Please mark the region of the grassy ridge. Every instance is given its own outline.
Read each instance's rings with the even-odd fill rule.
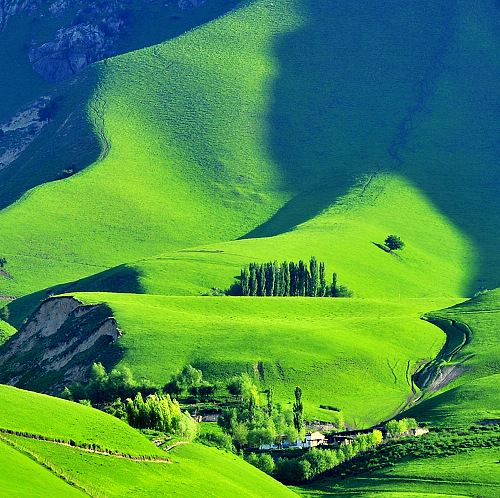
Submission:
[[[75,403],[44,395],[21,390],[12,387],[0,385],[0,428],[42,436],[46,438],[60,439],[64,441],[74,440],[76,444],[89,443],[98,444],[101,448],[133,455],[164,455],[162,451],[152,444],[138,432],[126,424],[97,410]]]
[[[178,297],[117,294],[79,293],[74,296],[84,303],[107,302],[124,334],[117,343],[122,350],[123,357],[119,365],[130,366],[136,378],[145,377],[160,385],[166,383],[172,374],[189,363],[201,369],[209,380],[223,380],[247,370],[263,388],[274,383],[276,399],[284,403],[291,402],[296,385],[301,386],[307,416],[326,420],[334,413],[319,409],[319,404],[332,405],[341,409],[348,422],[366,426],[390,416],[398,406],[402,406],[411,392],[405,372],[411,373],[420,360],[434,357],[442,346],[443,336],[438,329],[419,319],[420,312],[446,302],[442,300],[407,300],[395,301],[313,298],[249,298]]]
[[[412,459],[406,462],[398,463],[388,470],[371,473],[367,473],[362,476],[344,479],[340,482],[326,479],[302,488],[295,488],[299,494],[310,497],[333,496],[359,496],[369,498],[379,497],[388,498],[401,498],[405,497],[418,498],[430,497],[443,498],[465,496],[484,498],[496,498],[500,491],[500,471],[498,463],[500,451],[497,447],[490,449],[477,449],[469,453],[445,457],[436,457],[425,459]]]
[[[47,461],[69,480],[76,483],[93,496],[123,497],[131,493],[141,496],[177,495],[182,496],[294,496],[293,492],[235,455],[196,444],[181,445],[168,453],[173,463],[138,462],[120,458],[92,454],[42,441],[28,440],[15,437],[8,438],[21,448],[24,448]]]
[[[375,14],[368,5],[333,9],[328,3],[293,0],[272,6],[261,0],[248,2],[226,16],[164,44],[118,57],[98,66],[100,83],[89,103],[90,114],[99,122],[101,110],[111,150],[106,159],[72,178],[36,189],[30,197],[0,213],[0,220],[5,231],[4,249],[15,280],[2,283],[6,293],[17,295],[89,275],[104,268],[170,251],[248,236],[278,236],[260,241],[240,241],[232,253],[281,259],[314,254],[347,278],[360,295],[464,295],[477,289],[474,279],[484,258],[489,258],[492,283],[498,279],[493,251],[485,251],[470,227],[477,225],[479,197],[482,212],[495,217],[494,181],[481,197],[468,175],[449,175],[461,162],[461,147],[453,155],[436,147],[436,160],[442,161],[446,187],[457,198],[469,188],[467,209],[445,203],[427,180],[429,171],[422,156],[404,156],[406,144],[436,124],[423,118],[431,112],[445,128],[449,119],[443,115],[439,93],[441,80],[448,77],[465,84],[451,67],[469,60],[471,51],[461,50],[470,42],[460,24],[465,15],[461,4],[452,12],[453,26],[442,24],[450,12],[428,1],[425,8],[391,2],[383,8],[388,17],[377,15],[377,23],[367,22]],[[395,231],[407,242],[403,264],[372,245]],[[475,144],[483,150],[491,131],[491,122],[481,118]],[[347,63],[352,32],[363,33],[358,47],[377,47],[377,51],[358,49],[352,62]],[[408,40],[404,47],[396,46],[387,36],[389,26]],[[311,41],[306,54],[300,55],[296,48],[305,36]],[[483,176],[490,178],[492,159],[485,156]],[[448,30],[460,34],[460,45],[450,45]],[[389,96],[380,107],[371,105],[381,94]],[[421,82],[431,93],[423,95],[416,90]],[[386,282],[397,282],[400,289],[388,291]],[[407,32],[405,18],[412,18],[411,34]],[[325,62],[323,74],[311,70]],[[424,32],[428,44],[420,43]],[[389,81],[385,67],[391,68]]]
[[[79,9],[68,6],[56,15],[49,12],[49,5],[42,4],[34,11],[13,14],[8,20],[5,28],[0,34],[0,43],[6,49],[0,56],[0,67],[4,68],[0,76],[0,86],[5,90],[5,97],[0,104],[0,123],[22,106],[55,86],[46,81],[32,69],[28,54],[29,47],[33,39],[43,43],[52,40],[58,28],[71,26]],[[234,0],[216,0],[199,8],[184,10],[175,4],[167,5],[160,2],[150,2],[146,8],[143,3],[134,1],[128,2],[126,13],[131,23],[127,27],[125,33],[115,44],[115,53],[125,53],[165,41],[223,14],[235,6]]]
[[[13,496],[69,496],[82,494],[54,476],[62,477],[65,481],[74,484],[94,496],[123,496],[133,492],[144,496],[164,494],[207,496],[260,496],[264,495],[293,496],[291,491],[234,455],[195,444],[183,445],[167,453],[151,443],[137,431],[111,416],[94,409],[62,400],[5,386],[0,386],[0,412],[1,428],[67,441],[72,439],[77,445],[83,442],[98,444],[101,449],[109,449],[133,455],[162,459],[169,458],[173,463],[140,461],[109,455],[101,455],[51,442],[5,434],[1,435],[4,441],[0,441],[0,459],[3,465],[0,480],[3,489]],[[33,459],[52,470],[52,474],[35,463]],[[7,445],[6,441],[11,443],[20,453]],[[21,475],[24,482],[18,482]],[[30,455],[31,460],[22,454]]]

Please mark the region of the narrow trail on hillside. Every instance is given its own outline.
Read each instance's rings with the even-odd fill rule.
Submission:
[[[118,458],[122,458],[135,461],[158,463],[173,463],[169,458],[142,456],[136,456],[132,455],[100,448],[96,446],[92,447],[80,445],[71,440],[69,441],[65,441],[57,439],[49,438],[39,435],[5,429],[0,429],[0,433],[27,439],[38,440],[72,448],[91,453]],[[8,442],[13,442],[7,438],[0,436],[0,440]],[[167,451],[181,443],[180,442],[165,450]]]
[[[419,116],[424,114],[429,101],[435,94],[438,88],[438,81],[446,69],[444,61],[450,50],[454,35],[452,24],[453,13],[451,8],[447,8],[442,25],[442,35],[432,54],[432,62],[421,79],[415,82],[414,89],[415,99],[414,104],[410,106],[396,128],[394,136],[387,149],[387,153],[393,165],[380,166],[371,175],[362,187],[359,197],[363,197],[377,175],[384,172],[391,173],[398,171],[404,163],[402,155],[405,148],[414,133],[415,127],[415,119]],[[383,186],[379,186],[374,201],[384,192],[385,188],[390,182],[390,178],[385,178]]]
[[[89,105],[89,106],[92,111],[92,121],[97,135],[102,144],[102,150],[98,162],[103,161],[108,155],[111,145],[107,138],[105,131],[105,110],[106,102],[102,96],[102,93],[99,89],[95,94]]]

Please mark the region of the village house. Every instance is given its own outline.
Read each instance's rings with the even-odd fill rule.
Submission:
[[[315,447],[321,445],[327,444],[326,437],[321,433],[317,431],[313,432],[309,432],[305,434],[304,440],[297,438],[297,440],[293,442],[287,440],[283,434],[282,441],[281,445],[276,444],[268,445],[270,444],[260,445],[258,450],[267,450],[285,448],[310,448]]]

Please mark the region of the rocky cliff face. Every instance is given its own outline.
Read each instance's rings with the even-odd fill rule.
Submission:
[[[116,54],[115,46],[120,37],[126,34],[126,28],[133,21],[128,4],[118,0],[96,1],[74,0],[0,0],[0,32],[5,29],[11,17],[22,13],[32,17],[33,22],[46,25],[57,26],[51,39],[42,41],[26,40],[27,54],[34,70],[48,81],[55,83],[60,82],[79,72],[90,63],[101,60]],[[185,10],[204,4],[206,0],[176,0],[177,8]],[[136,0],[142,3],[141,8],[147,9],[149,4],[159,0]]]
[[[15,386],[52,394],[57,394],[67,385],[75,381],[85,381],[89,368],[94,362],[116,354],[112,347],[121,335],[114,318],[110,316],[111,310],[105,305],[84,305],[72,297],[54,297],[43,302],[23,327],[0,348],[0,382]]]

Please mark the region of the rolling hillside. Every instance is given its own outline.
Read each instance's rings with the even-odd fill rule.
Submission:
[[[500,375],[498,332],[500,324],[500,290],[496,289],[465,302],[447,309],[429,314],[430,319],[442,319],[459,325],[464,333],[464,341],[454,354],[437,362],[433,371],[438,374],[428,388],[432,392],[433,383],[438,385],[443,377],[448,377],[448,384],[441,386],[441,390],[408,412],[408,416],[413,416],[434,426],[463,426],[476,423],[498,423],[500,416],[498,405],[500,390],[498,382]]]
[[[261,492],[269,496],[294,496],[291,491],[234,455],[193,443],[167,452],[156,447],[137,431],[113,417],[94,409],[70,402],[5,386],[0,386],[0,456],[2,463],[2,490],[12,496],[46,496],[44,492],[54,496],[126,496],[136,492],[146,496],[165,493],[186,496],[193,493],[198,496],[261,496]],[[26,475],[30,476],[30,488],[26,484]],[[109,449],[115,454],[102,454]],[[17,476],[22,475],[24,482],[20,482]],[[13,464],[18,469],[13,473]]]
[[[497,497],[500,490],[500,472],[498,461],[500,455],[498,447],[471,451],[470,453],[452,456],[413,460],[399,463],[386,470],[334,482],[327,479],[302,488],[294,488],[302,496],[319,498],[326,496],[376,498],[449,498],[467,497],[492,498]]]
[[[55,393],[72,380],[84,381],[92,361],[102,361],[107,368],[129,366],[136,380],[143,377],[160,387],[188,363],[202,369],[207,380],[223,382],[233,375],[248,371],[261,391],[273,385],[277,402],[290,404],[296,386],[303,388],[305,416],[365,427],[400,414],[440,427],[500,422],[498,339],[500,292],[475,293],[500,286],[500,179],[498,171],[500,118],[500,4],[495,0],[344,2],[321,0],[210,0],[178,19],[177,7],[168,7],[169,19],[160,16],[166,6],[154,0],[140,22],[130,24],[130,36],[117,40],[118,55],[90,65],[64,83],[52,86],[35,79],[25,60],[14,70],[9,85],[21,88],[0,106],[0,117],[6,120],[0,131],[0,256],[8,260],[0,276],[0,298],[20,298],[0,308],[0,380],[35,390]],[[11,462],[34,474],[41,491],[108,496],[174,494],[196,496],[293,495],[290,491],[235,456],[194,444],[180,445],[166,454],[127,425],[87,407],[0,385],[0,461],[11,459],[0,484],[13,492],[19,487]],[[495,496],[499,477],[493,462],[497,449],[449,458],[402,462],[390,471],[337,483],[328,482],[298,491],[309,496],[405,496],[408,479],[415,483],[415,496]],[[334,271],[355,298],[269,298],[221,296],[249,262],[309,260],[311,256],[325,262],[329,281]],[[29,16],[12,18],[0,38],[8,41],[0,66],[6,69],[8,48],[21,55],[23,37],[35,30]],[[382,247],[388,234],[398,234],[406,244],[402,251],[389,252]],[[83,442],[135,458],[89,453]],[[60,22],[45,20],[40,37]],[[130,5],[135,17],[144,11],[133,1]],[[478,464],[488,469],[483,478],[474,469]],[[319,408],[331,404],[339,412]]]
[[[463,21],[469,13],[465,1],[447,9],[438,5],[391,2],[375,12],[367,6],[343,7],[296,0],[272,5],[260,1],[248,2],[226,16],[164,44],[115,58],[88,70],[93,89],[75,84],[68,91],[90,95],[87,111],[110,148],[104,160],[67,179],[42,186],[0,213],[4,236],[3,246],[14,280],[2,282],[2,292],[17,295],[83,277],[108,267],[175,250],[243,237],[278,236],[261,242],[231,242],[239,247],[253,244],[252,257],[277,257],[291,244],[328,262],[347,279],[352,279],[360,296],[378,295],[382,282],[399,280],[402,295],[466,295],[478,289],[478,277],[490,288],[499,283],[494,223],[498,216],[496,170],[497,148],[491,146],[496,120],[492,119],[490,102],[498,86],[493,77],[497,54],[494,26],[483,24],[494,7],[492,2],[482,1],[471,14],[480,30],[484,64],[476,68],[482,77],[465,81],[461,68],[471,64],[480,42]],[[395,231],[407,242],[405,265],[397,263],[373,245]],[[464,122],[472,105],[476,107],[474,126],[466,133]],[[355,33],[361,33],[357,52],[350,53]],[[303,53],[296,50],[306,36],[311,42]],[[394,40],[404,32],[406,43],[397,49]],[[457,90],[443,98],[449,81]],[[289,231],[298,225],[311,232]],[[440,136],[439,144],[432,145],[431,136]],[[310,68],[323,67],[319,75]],[[412,19],[410,32],[405,20]]]

